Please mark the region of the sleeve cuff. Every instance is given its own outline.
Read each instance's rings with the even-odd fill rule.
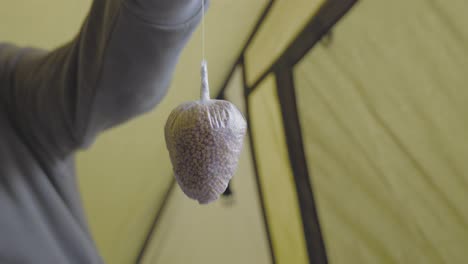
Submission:
[[[205,1],[205,12],[209,6],[209,0],[127,0],[122,3],[126,8],[137,16],[149,23],[164,27],[180,27],[191,23],[191,22],[202,16],[202,1]]]

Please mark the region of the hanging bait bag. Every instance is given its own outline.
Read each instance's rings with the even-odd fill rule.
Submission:
[[[214,100],[209,98],[209,91],[206,62],[202,61],[202,76],[201,99],[197,101],[187,102],[180,105],[172,111],[166,123],[165,130],[165,138],[176,180],[184,193],[189,197],[196,200],[201,204],[207,204],[217,199],[226,189],[236,169],[246,130],[246,122],[239,110],[230,102],[223,100]]]

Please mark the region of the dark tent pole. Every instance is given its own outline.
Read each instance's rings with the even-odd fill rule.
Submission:
[[[142,246],[140,250],[135,263],[141,263],[143,259],[144,255],[150,244],[151,240],[152,237],[167,206],[170,199],[169,199],[172,193],[176,186],[175,182],[176,182],[174,177],[172,175],[172,178],[164,197],[159,209],[156,214],[156,215],[146,236]]]
[[[281,107],[284,129],[290,162],[293,172],[302,220],[309,260],[310,264],[327,264],[328,260],[324,241],[320,226],[318,214],[313,192],[313,187],[311,182],[304,149],[303,140],[299,117],[297,107],[293,73],[294,65],[300,61],[312,48],[316,43],[329,34],[331,29],[349,10],[354,5],[357,0],[328,0],[312,18],[303,30],[276,62],[255,82],[254,87],[270,72],[274,72],[276,79],[277,93]]]
[[[328,263],[326,251],[319,222],[318,214],[310,180],[306,157],[305,156],[299,119],[297,111],[295,93],[291,68],[285,68],[279,70],[276,74],[277,89],[278,97],[280,102],[283,119],[283,124],[288,150],[289,158],[294,177],[296,191],[302,218],[302,222],[310,264],[324,264]]]

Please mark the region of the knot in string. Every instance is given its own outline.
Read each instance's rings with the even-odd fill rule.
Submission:
[[[201,64],[201,94],[200,92],[201,101],[205,102],[206,101],[210,100],[210,96],[208,78],[207,64],[206,60],[203,60]]]

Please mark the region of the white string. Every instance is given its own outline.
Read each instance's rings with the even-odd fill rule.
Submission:
[[[201,0],[202,2],[202,59],[205,60],[205,8],[204,4],[205,0]]]
[[[200,97],[201,101],[205,102],[209,100],[210,100],[210,95],[208,79],[207,63],[206,60],[202,60],[201,69],[201,74],[202,84],[201,88]]]
[[[202,85],[200,94],[201,100],[202,101],[208,101],[210,98],[210,96],[208,78],[207,63],[205,57],[205,17],[204,19],[205,13],[204,0],[200,0],[202,1],[202,54],[201,73]]]

